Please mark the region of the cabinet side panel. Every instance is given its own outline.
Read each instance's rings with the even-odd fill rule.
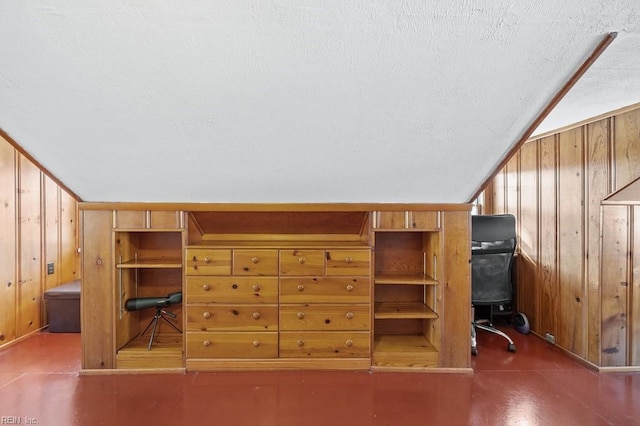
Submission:
[[[459,368],[466,368],[470,366],[470,326],[471,322],[470,271],[470,259],[471,255],[470,240],[470,219],[469,212],[446,212],[444,216],[444,224],[443,228],[444,238],[443,252],[444,274],[443,279],[440,280],[442,288],[442,333],[443,339],[440,360],[440,367]]]
[[[83,275],[81,292],[82,346],[83,353],[82,364],[82,369],[95,369],[114,368],[113,318],[114,312],[114,298],[112,285],[114,276],[113,268],[114,262],[112,256],[112,237],[111,233],[112,215],[111,211],[95,211],[87,210],[82,212],[82,231]]]
[[[604,206],[602,210],[602,264],[601,297],[602,303],[601,366],[626,366],[627,336],[626,324],[627,314],[627,301],[628,229],[629,225],[628,214],[628,206]]]

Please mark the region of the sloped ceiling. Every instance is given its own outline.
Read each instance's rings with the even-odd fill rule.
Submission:
[[[618,32],[616,40],[544,123],[541,131],[640,101],[640,19],[638,0],[485,0],[469,1],[343,0],[113,1],[60,0],[38,1],[5,0],[0,8],[0,128],[84,201],[183,202],[465,202],[607,33]]]

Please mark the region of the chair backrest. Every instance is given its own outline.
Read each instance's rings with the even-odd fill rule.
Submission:
[[[472,303],[479,305],[497,304],[510,302],[512,298],[512,285],[511,272],[514,252],[516,247],[516,237],[515,216],[508,214],[502,215],[484,215],[472,216]]]

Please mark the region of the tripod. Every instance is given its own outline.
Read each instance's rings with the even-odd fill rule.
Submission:
[[[174,324],[165,317],[168,316],[174,319],[178,317],[173,313],[165,310],[159,305],[156,309],[156,313],[152,319],[141,334],[141,336],[145,334],[152,325],[153,325],[152,331],[149,342],[148,349],[150,351],[155,335],[159,320],[161,319],[163,320],[172,327],[179,332],[182,333],[182,331]]]

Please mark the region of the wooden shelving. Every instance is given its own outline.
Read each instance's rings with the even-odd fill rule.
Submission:
[[[122,262],[117,264],[116,267],[120,269],[182,269],[182,258],[173,258],[171,259],[136,259]]]
[[[167,332],[158,335],[155,339],[151,350],[148,350],[150,332],[143,336],[138,336],[124,347],[119,349],[116,354],[116,368],[121,369],[154,369],[183,368],[183,353],[182,346],[183,335],[179,333]]]
[[[438,352],[434,346],[422,335],[376,335],[374,340],[373,363],[374,367],[389,367],[393,368],[438,367]]]
[[[379,215],[373,223],[387,228],[376,229],[374,225],[375,239],[375,269],[374,278],[375,290],[374,319],[375,323],[373,355],[373,366],[384,369],[403,369],[430,368],[439,366],[440,328],[437,306],[438,300],[439,284],[437,273],[443,266],[438,263],[441,258],[441,229],[435,226],[431,229],[425,230],[428,226],[413,226],[421,223],[425,225],[439,223],[439,216],[432,212],[422,217],[419,213],[407,212],[399,212],[391,215]]]
[[[396,285],[400,284],[409,285],[437,285],[438,281],[432,277],[426,274],[412,274],[392,273],[384,272],[376,274],[374,281],[377,284],[383,284]]]
[[[433,319],[438,318],[438,315],[430,308],[424,304],[419,302],[384,302],[380,303],[376,303],[375,308],[374,319]]]

